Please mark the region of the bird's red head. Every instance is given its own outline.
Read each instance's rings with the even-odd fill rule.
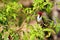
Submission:
[[[41,16],[42,16],[43,12],[38,11],[40,12],[37,13]]]

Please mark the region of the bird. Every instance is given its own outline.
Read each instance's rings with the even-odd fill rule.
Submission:
[[[42,19],[42,14],[44,13],[39,11],[37,14],[38,14],[37,17],[37,22],[40,22]]]

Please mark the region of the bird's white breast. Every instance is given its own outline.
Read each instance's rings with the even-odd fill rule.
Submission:
[[[37,22],[40,22],[42,19],[42,15],[41,18],[39,14],[37,17]]]

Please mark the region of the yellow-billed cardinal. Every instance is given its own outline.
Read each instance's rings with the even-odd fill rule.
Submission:
[[[40,22],[42,20],[42,16],[43,12],[39,12],[36,14],[38,14],[37,18],[37,22]]]

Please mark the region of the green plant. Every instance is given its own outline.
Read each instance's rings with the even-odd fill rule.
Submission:
[[[29,25],[25,26],[30,30],[27,32],[28,31],[24,32],[23,36],[24,34],[23,39],[24,40],[33,40],[37,39],[38,40],[44,40],[45,37],[49,37],[53,31],[55,33],[53,29],[47,28],[42,28],[40,25],[36,24],[33,26]],[[45,36],[45,32],[49,32],[50,33],[46,35],[48,36]]]
[[[10,21],[16,20],[17,14],[17,10],[22,7],[22,5],[18,5],[18,3],[14,2],[13,3],[11,2],[7,4],[6,4],[4,8],[1,10],[0,11],[0,23],[2,24],[6,24]],[[13,20],[10,20],[11,19]]]
[[[34,18],[30,16],[35,16],[36,17],[37,16],[36,12],[37,14],[37,11],[43,11],[44,13],[44,11],[48,13],[52,12],[51,11],[52,6],[54,6],[51,4],[53,3],[48,0],[39,0],[41,1],[37,0],[34,0],[33,3],[32,7],[33,6],[34,7],[28,8],[24,8],[24,6],[22,11],[25,15],[27,19],[28,22],[30,20]]]
[[[2,2],[7,4],[9,2],[18,2],[20,0],[1,0]]]
[[[49,13],[50,13],[52,6],[52,2],[51,2],[48,0],[39,0],[41,1],[37,0],[34,0],[34,5],[33,3],[34,8],[32,9],[36,10],[45,11]]]
[[[14,26],[14,29],[11,30],[10,27],[12,27],[12,25],[15,25],[15,24],[17,17],[19,13],[18,12],[19,9],[23,7],[22,6],[20,3],[20,5],[16,2],[10,2],[7,4],[5,4],[4,8],[0,9],[0,25],[2,28],[0,29],[3,29],[0,34],[1,35],[0,38],[2,40],[8,40],[9,35],[12,36],[13,39],[15,40],[19,40],[19,38],[18,34],[14,32],[16,29],[16,27]]]
[[[6,0],[2,0],[5,4],[6,2],[4,9],[3,7],[0,11],[0,24],[4,24],[2,25],[3,27],[3,29],[0,34],[0,38],[1,40],[5,39],[3,40],[8,40],[9,34],[13,39],[14,40],[19,40],[20,36],[23,40],[33,40],[37,39],[40,40],[44,40],[45,37],[48,37],[49,37],[52,32],[54,32],[53,27],[52,29],[53,25],[52,27],[53,24],[53,21],[50,26],[51,26],[51,28],[42,28],[42,26],[41,26],[38,24],[37,24],[33,26],[29,25],[28,22],[32,20],[36,20],[35,16],[36,17],[37,16],[36,12],[39,11],[44,11],[49,13],[50,12],[52,7],[52,2],[51,4],[49,0],[34,0],[33,5],[33,7],[29,8],[25,8],[21,5],[23,4],[19,4],[16,2],[14,2],[19,0],[8,0],[10,1]],[[15,33],[16,30],[18,25],[15,24],[17,23],[16,20],[17,20],[19,21],[17,22],[22,21],[22,23],[25,19],[23,19],[23,21],[20,19],[20,21],[17,17],[19,16],[19,18],[22,17],[26,17],[26,22],[27,24],[26,28],[28,29],[29,29],[27,33],[27,30],[21,32],[23,32],[23,37],[18,35],[19,34]],[[46,36],[45,35],[44,31],[45,32],[46,30],[49,34]],[[24,14],[24,16],[20,15],[18,14]],[[24,29],[23,30],[25,29],[23,26]],[[7,3],[8,2],[10,3]],[[20,11],[20,9],[21,9],[21,10]],[[21,24],[21,23],[20,22],[20,24]],[[14,25],[14,26],[13,27],[13,25]],[[21,29],[20,28],[20,30],[21,30]],[[3,38],[2,39],[2,37],[3,37]]]
[[[58,33],[60,30],[60,23],[59,23],[55,26],[55,30],[57,34],[58,34]]]

